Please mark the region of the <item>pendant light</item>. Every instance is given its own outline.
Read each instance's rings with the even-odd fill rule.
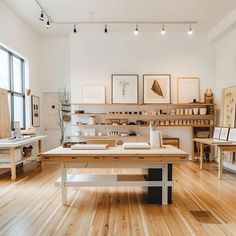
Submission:
[[[166,32],[164,24],[162,26],[161,34],[164,35],[166,34]]]

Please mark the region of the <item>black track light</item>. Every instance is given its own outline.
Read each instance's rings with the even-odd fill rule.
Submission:
[[[74,23],[74,27],[73,32],[76,33],[77,33],[76,23],[75,25]]]
[[[137,35],[139,34],[138,25],[136,25],[136,30],[135,28],[134,34]]]
[[[47,29],[51,28],[50,27],[50,23],[49,18],[46,25]]]
[[[40,18],[38,18],[42,21],[44,21],[44,12],[42,8],[41,11]]]
[[[108,33],[107,25],[105,25],[104,33]]]

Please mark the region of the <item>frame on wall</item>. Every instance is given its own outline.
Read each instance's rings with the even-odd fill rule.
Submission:
[[[81,86],[82,94],[82,100],[81,102],[85,104],[105,104],[106,102],[106,95],[105,86],[103,85],[83,85]]]
[[[31,98],[31,109],[32,125],[34,127],[39,127],[40,125],[40,100],[39,96],[36,96],[32,95]]]
[[[180,77],[182,78],[177,78],[177,103],[187,103],[192,102],[194,101],[199,102],[200,98],[200,81],[198,77]]]
[[[222,112],[223,119],[223,126],[228,127],[235,127],[236,119],[236,86],[232,86],[234,87],[224,88],[222,91],[222,95],[223,113]]]
[[[111,79],[111,102],[114,104],[138,104],[138,74],[112,74]]]
[[[169,74],[144,74],[143,77],[143,103],[145,104],[160,103],[164,103],[168,104],[171,103],[171,75]]]

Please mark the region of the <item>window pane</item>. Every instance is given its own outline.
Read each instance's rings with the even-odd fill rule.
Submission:
[[[5,50],[0,49],[0,88],[9,89],[10,86],[9,85],[10,80],[9,73],[9,56],[8,52],[4,51]]]
[[[18,96],[14,96],[14,121],[19,121],[20,123],[21,128],[25,127],[24,126],[24,116],[23,101],[23,97]]]
[[[21,62],[22,64],[21,60],[15,57],[13,57],[13,76],[14,86],[14,90],[15,92],[19,92],[21,93],[23,92],[22,81],[22,69]]]

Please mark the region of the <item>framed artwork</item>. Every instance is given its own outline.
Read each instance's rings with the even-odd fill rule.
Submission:
[[[229,128],[224,127],[222,128],[221,129],[220,136],[220,140],[222,140],[227,141],[229,132]]]
[[[34,127],[39,127],[40,125],[40,98],[37,96],[32,95],[31,98],[31,109],[32,125]]]
[[[221,127],[216,127],[214,128],[213,139],[220,139]]]
[[[171,75],[169,74],[144,74],[143,77],[143,100],[144,104],[161,103],[171,103]]]
[[[187,103],[200,100],[200,82],[198,77],[184,77],[182,78],[177,78],[177,103]]]
[[[105,104],[106,102],[105,86],[103,85],[82,85],[82,101],[80,102],[87,104]]]
[[[229,134],[228,141],[235,142],[236,142],[236,128],[230,128]]]
[[[235,127],[235,122],[236,104],[236,86],[232,87],[223,89],[223,97],[222,95],[223,101],[222,100],[223,107],[223,126],[228,127]]]
[[[111,99],[113,104],[138,104],[138,75],[136,74],[112,74],[111,81],[111,86],[112,90]]]

